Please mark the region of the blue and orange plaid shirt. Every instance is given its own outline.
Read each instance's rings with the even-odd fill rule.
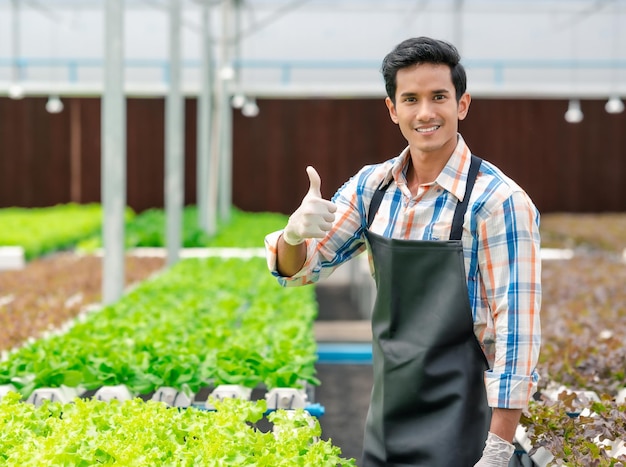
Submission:
[[[525,408],[537,387],[538,375],[535,369],[540,349],[541,262],[540,253],[539,213],[527,194],[513,181],[492,164],[483,160],[466,212],[462,239],[470,303],[472,308],[475,334],[491,366],[484,376],[490,407],[509,408]],[[420,186],[416,196],[412,196],[407,186],[405,176],[409,155],[408,147],[399,156],[379,164],[365,166],[339,189],[331,200],[338,206],[333,227],[323,240],[307,239],[307,259],[301,271],[291,277],[281,277],[276,270],[276,246],[281,230],[267,235],[265,242],[269,268],[283,286],[295,286],[313,283],[329,276],[338,266],[364,252],[368,247],[364,233],[367,226],[367,213],[374,192],[383,180],[391,182],[370,228],[372,232],[390,238],[414,240],[448,240],[456,205],[464,196],[471,155],[470,149],[459,134],[457,145],[447,164],[434,182]]]

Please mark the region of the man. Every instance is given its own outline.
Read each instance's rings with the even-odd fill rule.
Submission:
[[[467,116],[472,97],[466,92],[466,75],[455,47],[443,41],[422,37],[405,40],[384,58],[382,69],[387,91],[386,106],[409,145],[399,156],[382,163],[361,168],[329,201],[321,198],[319,174],[311,167],[307,167],[311,187],[284,230],[267,235],[268,267],[284,286],[309,284],[327,276],[339,265],[368,249],[378,292],[372,316],[374,381],[364,440],[364,466],[419,466],[436,467],[507,466],[514,450],[512,443],[520,415],[535,390],[538,376],[535,370],[540,344],[540,264],[539,213],[526,193],[494,165],[473,155],[458,131],[458,122]]]

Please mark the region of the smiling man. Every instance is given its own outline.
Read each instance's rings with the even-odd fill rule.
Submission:
[[[466,75],[455,46],[443,41],[422,37],[405,40],[384,58],[382,69],[387,94],[386,103],[392,121],[397,124],[409,145],[395,158],[363,168],[346,182],[329,202],[321,197],[319,174],[308,166],[310,189],[284,229],[266,236],[268,267],[283,286],[307,285],[327,276],[336,268],[367,249],[378,294],[372,315],[374,381],[364,441],[363,466],[486,467],[507,467],[514,449],[512,443],[520,415],[537,387],[536,366],[540,345],[540,304],[541,300],[539,214],[528,195],[494,165],[473,155],[458,131],[458,122],[467,117],[472,97],[466,92]]]

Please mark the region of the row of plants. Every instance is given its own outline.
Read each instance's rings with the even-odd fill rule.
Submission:
[[[13,207],[0,209],[0,246],[21,246],[24,250],[24,255],[27,260],[39,257],[52,252],[68,248],[73,248],[76,243],[101,231],[102,211],[100,204],[70,204],[41,208],[27,208]]]
[[[542,312],[542,327],[544,336],[540,360],[542,388],[550,382],[615,396],[626,382],[626,348],[625,344],[626,332],[626,263],[618,258],[605,255],[575,256],[563,265],[558,262],[544,262],[543,273],[544,302]]]
[[[32,259],[54,251],[75,247],[84,252],[91,252],[102,247],[101,223],[102,219],[101,205],[95,203],[82,205],[71,203],[44,208],[0,208],[0,224],[4,226],[0,233],[0,245],[17,245],[25,247],[26,259]],[[555,213],[542,216],[541,233],[543,246],[553,248],[574,248],[622,253],[626,242],[626,217],[618,213],[588,214],[576,214]],[[289,216],[279,213],[263,212],[249,213],[232,206],[229,219],[218,219],[215,234],[210,236],[198,226],[198,214],[196,205],[184,207],[182,223],[182,247],[262,247],[264,235],[285,226]],[[163,209],[153,208],[137,214],[127,207],[126,213],[125,240],[127,248],[144,247],[162,247],[166,245],[166,217]]]
[[[605,252],[622,254],[626,246],[626,217],[624,213],[608,212],[604,213],[552,213],[541,215],[541,229],[542,248],[570,248],[590,252]]]
[[[40,208],[27,208],[13,207],[0,209],[0,246],[22,246],[27,260],[65,249],[77,249],[82,252],[92,252],[102,247],[102,220],[103,214],[101,205],[96,203],[82,204],[69,203]],[[209,236],[198,224],[197,206],[192,205],[184,207],[182,222],[182,247],[263,247],[263,239],[268,232],[282,228],[288,222],[285,214],[266,212],[256,213],[246,212],[232,206],[229,219],[218,219],[215,234]],[[164,210],[156,208],[147,210],[137,214],[128,207],[125,213],[125,245],[127,249],[139,247],[164,247],[166,243],[166,216]]]
[[[623,441],[626,424],[626,409],[624,397],[626,355],[623,343],[626,333],[624,319],[626,312],[626,296],[623,291],[626,274],[623,256],[626,246],[626,215],[619,213],[593,213],[577,214],[556,213],[542,217],[542,246],[574,249],[576,256],[565,264],[548,262],[544,264],[543,344],[539,369],[541,377],[537,400],[532,401],[521,421],[533,446],[533,452],[544,448],[553,458],[550,465],[587,466],[620,466],[626,464],[626,458]]]
[[[101,227],[102,219],[102,207],[96,203],[82,205],[71,203],[52,207],[36,208],[0,208],[0,245],[16,245],[24,247],[27,260],[47,253],[76,246],[83,251],[92,251],[102,247]],[[581,248],[621,253],[626,245],[626,216],[619,213],[581,214],[554,213],[542,216],[541,226],[542,246],[553,248]],[[233,206],[228,220],[218,219],[215,235],[210,236],[199,227],[197,207],[191,204],[183,209],[182,242],[184,247],[262,247],[265,234],[286,226],[287,216],[279,213],[248,213]],[[161,247],[166,245],[165,231],[166,220],[164,209],[149,209],[137,214],[127,207],[125,232],[126,248],[147,246],[152,247]]]
[[[198,226],[198,213],[196,205],[185,206],[183,211],[182,240],[182,246],[187,248],[198,247],[232,247],[245,248],[249,247],[262,248],[264,244],[264,238],[267,233],[283,228],[287,224],[288,216],[279,213],[263,212],[250,213],[232,206],[229,219],[218,219],[215,235],[209,235]],[[166,215],[163,209],[152,208],[128,219],[125,228],[126,249],[140,247],[164,247],[166,243]],[[102,236],[98,234],[89,237],[78,243],[77,250],[84,252],[92,252],[102,247]]]
[[[231,398],[213,401],[217,410],[208,412],[192,408],[181,410],[167,407],[164,403],[138,400],[102,402],[95,399],[77,399],[71,404],[45,401],[41,407],[23,403],[17,393],[10,393],[0,401],[0,464],[9,467],[38,467],[44,465],[84,467],[96,465],[127,466],[201,466],[316,467],[356,466],[354,459],[341,458],[341,450],[329,441],[320,440],[321,429],[318,421],[301,409],[272,411],[266,417],[272,425],[272,430],[261,430],[257,424],[264,416],[267,407],[264,400],[253,401]]]
[[[569,260],[544,261],[542,271],[543,294],[542,315],[542,348],[538,370],[540,374],[539,391],[520,421],[532,446],[531,454],[543,448],[553,457],[549,465],[588,466],[626,466],[626,451],[623,444],[626,430],[626,406],[624,400],[626,381],[626,276],[626,264],[622,255],[626,245],[626,215],[613,213],[601,214],[555,214],[542,217],[542,244],[550,247],[575,249],[575,256]]]
[[[133,393],[144,394],[164,385],[186,392],[195,392],[207,385],[238,384],[252,388],[263,383],[269,389],[276,387],[301,387],[305,382],[318,384],[315,374],[316,346],[312,326],[317,310],[313,288],[282,289],[268,272],[263,258],[233,259],[207,258],[184,260],[161,274],[143,282],[117,302],[95,313],[84,315],[67,332],[32,341],[10,353],[0,364],[0,384],[13,383],[26,398],[37,387],[79,386],[89,390],[104,385],[126,384]]]

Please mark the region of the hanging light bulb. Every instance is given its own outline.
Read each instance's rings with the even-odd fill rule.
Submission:
[[[8,94],[11,99],[22,99],[24,96],[24,91],[23,87],[16,83],[10,86],[8,90]]]
[[[64,107],[63,103],[62,102],[59,97],[60,96],[50,96],[47,102],[46,103],[46,109],[49,113],[53,113],[53,114],[62,112]]]
[[[617,114],[623,112],[625,107],[623,101],[619,97],[615,95],[616,96],[611,96],[605,105],[605,109],[607,113],[612,114]]]
[[[219,76],[222,80],[227,81],[233,80],[235,77],[235,71],[233,67],[228,65],[227,65],[223,67],[222,67],[219,72]]]
[[[583,119],[583,114],[580,105],[580,100],[573,99],[569,101],[568,108],[564,116],[565,120],[570,123],[580,123]]]
[[[256,99],[252,98],[250,99],[246,99],[246,101],[243,106],[241,110],[243,115],[247,117],[256,117],[259,113],[259,108],[256,102]]]
[[[232,107],[237,109],[241,109],[245,104],[246,102],[246,98],[243,94],[239,93],[236,93],[232,98],[231,103]]]

